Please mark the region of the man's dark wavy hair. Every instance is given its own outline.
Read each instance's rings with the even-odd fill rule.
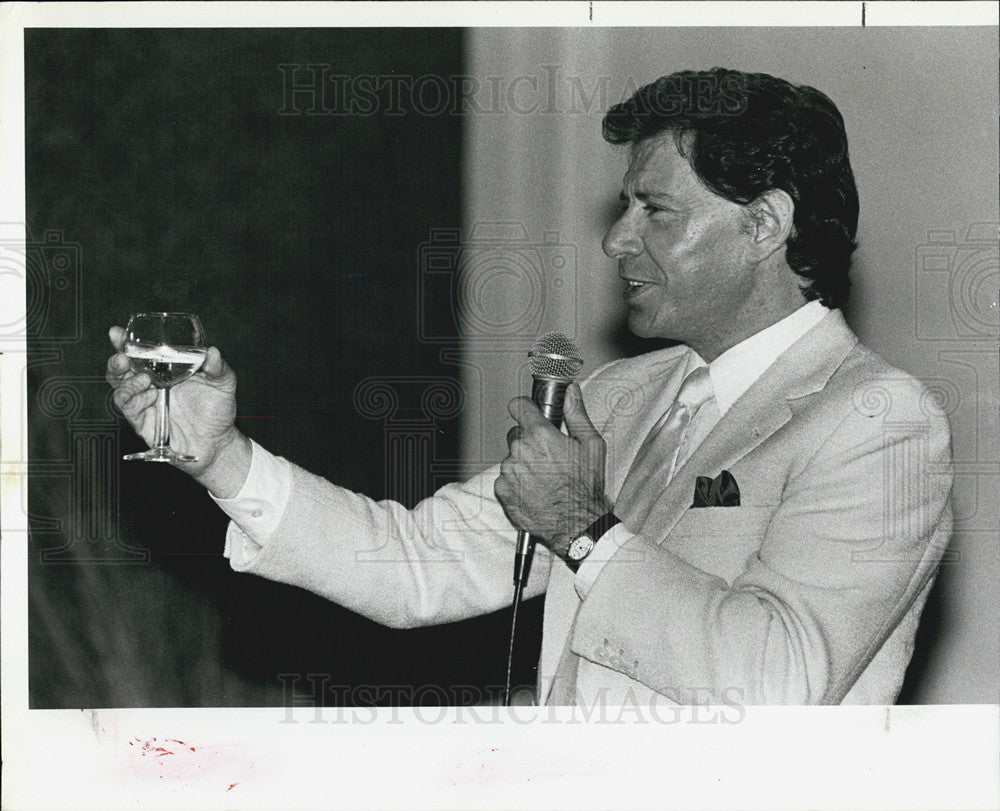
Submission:
[[[706,187],[721,197],[745,206],[769,189],[782,189],[795,201],[793,228],[785,249],[788,265],[808,282],[802,290],[808,300],[818,299],[832,309],[845,305],[850,287],[848,273],[855,242],[859,206],[842,116],[829,97],[809,86],[795,86],[774,76],[715,68],[707,72],[681,71],[659,79],[639,89],[631,98],[610,108],[603,121],[603,137],[612,144],[635,144],[665,132],[672,132],[678,148]]]

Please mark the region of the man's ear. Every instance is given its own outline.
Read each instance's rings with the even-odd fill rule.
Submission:
[[[750,258],[758,262],[762,261],[784,246],[793,230],[794,202],[785,191],[778,189],[769,189],[746,206],[751,237],[750,248]]]

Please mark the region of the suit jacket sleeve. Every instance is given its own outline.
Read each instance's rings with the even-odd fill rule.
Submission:
[[[493,467],[466,482],[447,485],[409,511],[393,500],[378,502],[335,485],[292,464],[292,486],[288,504],[276,530],[262,546],[245,537],[235,524],[230,524],[230,563],[233,569],[300,586],[388,626],[401,628],[460,620],[508,606],[513,595],[512,572],[516,534],[492,492],[499,468]],[[524,595],[534,596],[544,592],[550,564],[549,552],[538,545]]]
[[[911,404],[912,420],[889,424],[852,408],[827,438],[819,438],[815,454],[786,485],[756,552],[732,583],[699,569],[642,534],[633,536],[601,571],[578,613],[572,649],[588,659],[598,647],[624,652],[633,677],[665,695],[708,690],[716,701],[735,690],[746,704],[838,703],[932,579],[950,535],[950,441],[946,418],[925,415],[915,402]],[[729,508],[711,508],[723,522]]]

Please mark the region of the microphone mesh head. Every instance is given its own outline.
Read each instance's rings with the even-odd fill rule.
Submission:
[[[583,366],[584,361],[579,356],[579,349],[567,336],[559,332],[549,332],[539,337],[528,353],[531,375],[572,381]]]

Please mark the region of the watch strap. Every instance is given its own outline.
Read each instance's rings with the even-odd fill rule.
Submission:
[[[587,536],[596,544],[604,534],[622,521],[612,512],[608,512],[597,519],[576,537]],[[589,553],[578,561],[567,557],[566,562],[570,569],[575,573],[590,554]]]
[[[613,512],[608,512],[597,519],[580,534],[587,535],[596,543],[602,536],[621,521]]]

